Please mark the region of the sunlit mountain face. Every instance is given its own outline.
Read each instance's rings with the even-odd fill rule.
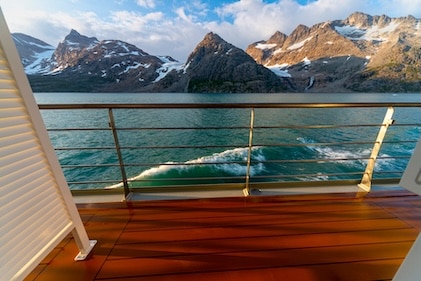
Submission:
[[[40,91],[76,91],[99,92],[104,91],[123,92],[127,91],[142,92],[301,92],[418,92],[421,88],[421,62],[420,58],[421,38],[420,19],[411,16],[396,18],[385,16],[373,16],[357,12],[342,20],[328,21],[309,26],[300,24],[288,35],[277,30],[269,39],[251,43],[245,51],[230,43],[230,38],[223,38],[213,32],[208,33],[196,46],[185,62],[180,62],[168,56],[150,54],[135,45],[117,39],[101,40],[83,35],[73,30],[55,47],[28,35],[16,33],[13,36],[26,71],[35,90]],[[69,82],[75,79],[80,81],[77,86]]]

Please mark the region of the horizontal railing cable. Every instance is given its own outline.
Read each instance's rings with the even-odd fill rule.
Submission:
[[[328,178],[341,180],[353,179],[364,174],[364,163],[371,161],[370,152],[373,146],[380,144],[375,141],[375,135],[379,129],[388,125],[367,120],[362,124],[337,123],[333,124],[304,124],[297,122],[293,125],[294,120],[270,120],[268,125],[262,124],[260,114],[252,114],[254,124],[249,132],[254,134],[252,143],[247,144],[250,125],[234,124],[229,123],[218,126],[211,124],[170,125],[163,123],[126,124],[123,120],[96,120],[95,125],[77,127],[71,124],[66,128],[60,128],[54,123],[47,129],[56,141],[68,138],[67,134],[76,134],[80,131],[87,140],[78,144],[77,136],[73,143],[59,141],[53,144],[57,153],[62,153],[67,160],[61,160],[63,170],[90,169],[90,173],[95,174],[94,169],[105,169],[120,168],[122,173],[126,174],[129,168],[131,174],[124,180],[116,174],[109,175],[107,170],[101,171],[108,179],[98,179],[80,180],[73,178],[68,180],[70,187],[77,189],[93,189],[123,186],[123,180],[131,192],[138,188],[156,188],[160,186],[188,186],[190,182],[195,186],[202,184],[208,188],[209,183],[230,183],[243,184],[248,175],[251,184],[279,181],[318,181]],[[231,109],[261,110],[272,109],[324,109],[345,108],[351,110],[355,108],[421,108],[421,102],[409,102],[377,102],[297,103],[293,102],[275,103],[157,103],[135,104],[42,104],[38,106],[42,111],[100,110],[107,110],[114,115],[127,110],[168,110],[193,109],[197,110],[214,109],[222,110]],[[347,167],[347,163],[356,163],[362,167],[358,170],[324,172],[315,172],[321,165],[340,163]],[[416,146],[416,134],[402,139],[386,138],[381,142],[382,146]],[[315,156],[297,156],[286,154],[290,149],[313,150],[329,153],[339,148],[338,155]],[[299,132],[305,137],[319,130],[324,133],[322,141],[311,139],[298,140],[296,139],[282,140],[283,135],[292,132]],[[199,150],[196,154],[178,159],[165,159],[154,161],[150,155],[165,155],[170,152],[176,155],[188,150]],[[391,155],[379,153],[376,161],[408,161],[410,156],[396,152]],[[114,133],[114,140],[120,143],[95,142],[89,143],[88,131],[108,137]],[[398,119],[389,129],[419,129],[421,124]],[[384,171],[376,166],[374,169],[377,176],[388,178],[389,176],[400,177],[403,172],[404,164],[401,169],[391,169]],[[237,156],[242,159],[212,159],[214,153],[222,153],[231,150],[241,150]],[[176,136],[194,132],[203,137],[203,140],[183,143]],[[268,170],[271,165],[294,165],[295,170],[291,170],[289,174],[280,172],[276,174]],[[266,159],[259,156],[263,149],[279,149],[276,159]],[[227,142],[218,138],[220,133],[231,135],[238,134],[234,142]],[[328,137],[346,131],[350,139],[346,140],[327,139]],[[204,169],[207,171],[197,170],[195,175],[183,176],[183,169],[187,168]],[[168,173],[164,168],[172,169],[170,174],[164,177],[154,178],[152,169],[162,173]],[[205,174],[214,170],[221,171],[231,168],[239,170],[234,172],[222,172],[213,176]],[[268,133],[279,134],[280,139],[274,138],[269,141],[262,137]],[[353,136],[360,130],[369,131],[374,136]],[[305,165],[316,164],[303,173],[296,173],[301,169],[298,165]],[[249,161],[241,154],[248,149]],[[352,155],[354,149],[360,149],[359,155]],[[156,138],[148,137],[149,133],[160,135]],[[346,156],[339,155],[346,148],[348,152]],[[262,174],[255,174],[254,169],[261,169]],[[131,145],[133,139],[142,140]],[[65,153],[79,153],[76,157]],[[250,175],[243,174],[238,171],[248,171]],[[133,173],[135,167],[140,168]],[[60,135],[63,131],[67,135]],[[207,155],[208,159],[201,159]],[[314,123],[319,120],[310,120]]]
[[[284,108],[302,108],[306,109],[311,108],[384,108],[392,106],[393,107],[409,107],[407,108],[421,107],[421,102],[415,102],[398,101],[394,102],[354,102],[318,103],[311,102],[305,103],[304,102],[294,103],[287,102],[281,103],[154,103],[132,104],[115,103],[111,104],[104,103],[100,104],[39,104],[39,109],[44,110],[60,110],[83,109],[107,109],[111,108],[116,109],[220,109],[237,109],[241,108],[245,109],[256,108],[265,108],[263,109],[271,108],[275,109]]]

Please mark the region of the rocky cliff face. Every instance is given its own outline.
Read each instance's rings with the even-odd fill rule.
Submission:
[[[242,50],[225,41],[216,34],[210,32],[204,38],[196,47],[194,51],[190,54],[183,70],[174,70],[163,79],[154,85],[153,90],[162,91],[185,92],[232,93],[230,92],[247,93],[278,92],[287,90],[287,83],[283,82],[281,78],[277,76],[272,72],[255,61]]]
[[[49,70],[51,72],[59,72],[68,70],[75,66],[79,65],[80,60],[93,48],[100,42],[94,37],[89,38],[89,37],[79,34],[76,30],[72,30],[65,38],[62,42],[60,42],[54,52],[51,63],[52,64]]]
[[[30,77],[34,90],[50,91],[137,91],[154,83],[160,80],[169,69],[182,67],[183,65],[170,57],[163,57],[150,55],[137,47],[128,43],[118,40],[106,40],[100,41],[94,37],[88,37],[80,34],[73,29],[56,48],[49,58],[45,58],[43,66],[38,68],[40,75]],[[26,67],[27,74],[35,74],[30,72],[29,73]],[[79,83],[73,83],[76,79]],[[20,53],[24,58],[24,53]]]
[[[75,91],[102,92],[106,91],[121,92],[133,91],[138,92],[304,92],[419,92],[421,88],[421,20],[413,17],[391,18],[387,16],[372,16],[357,12],[345,19],[325,22],[309,27],[300,24],[290,35],[277,32],[267,40],[263,40],[249,45],[245,52],[229,43],[214,33],[208,33],[192,52],[184,64],[176,61],[170,57],[154,56],[147,53],[135,46],[119,40],[108,40],[100,41],[94,37],[86,37],[73,29],[59,45],[55,48],[35,38],[21,34],[12,34],[34,91]]]
[[[109,83],[102,89],[106,91],[135,91],[147,86],[159,80],[163,72],[170,67],[178,67],[182,65],[170,57],[161,57],[150,55],[142,50],[131,44],[118,40],[109,40],[99,41],[95,38],[89,38],[78,33],[73,30],[57,48],[54,54],[55,61],[57,65],[53,72],[59,72],[63,75],[76,75],[90,76],[94,78],[101,78]]]
[[[228,43],[216,34],[212,33],[208,33],[189,56],[187,61],[186,72],[188,79],[188,85],[187,87],[189,92],[278,92],[286,89],[280,78],[266,68],[261,65],[256,63],[251,57],[242,50]]]
[[[367,56],[369,59],[367,66],[360,72],[353,74],[351,78],[345,86],[351,89],[359,91],[367,91],[373,89],[386,92],[419,92],[421,88],[421,21],[411,16],[402,18],[392,19],[386,16],[376,17],[367,16],[368,22],[372,21],[373,25],[365,30],[366,32],[354,40],[356,44],[365,39],[370,47]]]
[[[298,91],[306,90],[324,92],[339,91],[395,91],[400,92],[417,91],[421,88],[420,49],[421,45],[420,20],[413,17],[398,18],[394,19],[386,16],[372,16],[358,12],[350,15],[347,19],[321,23],[310,27],[300,25],[288,36],[282,35],[278,41],[271,39],[275,36],[279,37],[279,31],[267,41],[260,41],[249,45],[246,51],[257,61],[272,69],[290,77],[294,87]],[[312,86],[308,81],[313,81]]]

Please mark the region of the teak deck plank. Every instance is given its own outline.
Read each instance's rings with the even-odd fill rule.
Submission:
[[[397,243],[387,243],[363,245],[340,246],[328,247],[320,247],[304,249],[294,249],[267,251],[247,251],[208,255],[209,254],[193,255],[180,255],[175,257],[163,258],[136,258],[128,260],[121,259],[115,260],[107,260],[98,275],[98,279],[115,278],[120,276],[119,270],[124,268],[125,276],[141,277],[151,275],[166,274],[193,273],[215,271],[222,271],[267,268],[331,264],[350,262],[357,262],[363,260],[369,261],[387,259],[404,258],[411,246],[413,242],[401,242]]]
[[[157,257],[165,257],[176,256],[181,254],[214,254],[244,251],[252,251],[257,250],[266,251],[284,249],[310,248],[347,245],[386,243],[406,241],[412,241],[418,232],[412,229],[394,229],[381,231],[376,230],[368,231],[355,231],[339,233],[306,234],[283,236],[255,237],[219,239],[209,240],[204,244],[202,240],[188,241],[176,241],[152,243],[144,243],[116,244],[110,255],[109,259],[128,258]]]
[[[156,275],[152,276],[120,278],[102,279],[109,281],[133,281],[137,280],[148,281],[197,281],[232,280],[251,281],[262,280],[267,281],[300,280],[318,280],[322,281],[339,280],[344,281],[391,280],[390,278],[397,270],[401,261],[400,258],[396,260],[387,260],[369,261],[350,263],[344,263],[321,265],[311,265],[292,267],[262,268],[256,269],[234,270],[215,272],[206,272],[185,274],[167,275]]]
[[[355,221],[317,222],[283,224],[244,226],[204,227],[203,226],[191,229],[184,229],[164,230],[141,232],[123,232],[118,242],[124,241],[127,243],[137,242],[144,243],[149,243],[171,241],[204,240],[228,238],[263,237],[267,236],[282,235],[316,234],[321,233],[334,233],[350,231],[369,230],[373,230],[400,229],[408,227],[404,222],[392,218],[390,219],[364,220]]]
[[[135,202],[108,204],[80,205],[79,211],[84,222],[90,239],[97,239],[98,243],[89,259],[80,263],[72,261],[78,251],[72,237],[67,238],[25,279],[38,281],[61,280],[107,281],[160,280],[182,281],[199,280],[274,280],[313,280],[391,280],[420,231],[421,219],[421,198],[405,191],[391,191],[386,193],[374,192],[362,200],[347,194],[236,198]]]

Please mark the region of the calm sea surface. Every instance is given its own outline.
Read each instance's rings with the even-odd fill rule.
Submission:
[[[215,129],[206,131],[189,129],[179,130],[125,130],[119,132],[120,143],[129,178],[143,180],[154,179],[145,185],[169,184],[165,179],[180,177],[243,177],[246,171],[244,161],[247,157],[248,129]],[[328,175],[364,171],[365,160],[347,161],[320,161],[308,164],[280,163],[275,160],[298,159],[315,159],[369,157],[372,145],[339,145],[319,146],[314,144],[323,143],[374,141],[379,128],[368,127],[344,128],[332,133],[332,129],[300,129],[296,128],[258,129],[254,132],[251,173],[255,178],[272,175],[292,175],[288,180],[321,180],[342,179],[338,176]],[[342,102],[393,102],[398,101],[421,102],[421,94],[192,94],[76,93],[38,93],[34,95],[39,104],[59,104],[180,103],[278,103],[287,102],[300,103],[323,102],[327,103]],[[78,150],[57,150],[61,165],[116,164],[118,160],[114,149],[85,149],[95,147],[114,147],[114,142],[108,126],[108,111],[103,109],[91,110],[43,110],[42,114],[47,128],[96,128],[88,131],[49,131],[55,148],[86,148]],[[114,114],[118,128],[145,128],[158,127],[167,128],[214,127],[248,127],[250,118],[250,109],[157,109],[123,110],[115,109]],[[384,118],[386,108],[316,109],[255,109],[255,127],[261,126],[379,124]],[[376,171],[403,171],[407,163],[407,158],[388,160],[389,156],[410,156],[415,146],[414,142],[393,143],[397,140],[418,140],[421,134],[420,126],[392,126],[388,131],[386,139],[389,143],[383,145],[380,155],[383,159],[377,162]],[[64,169],[67,180],[71,182],[107,180],[111,183],[97,184],[70,184],[72,188],[101,188],[119,183],[121,178],[119,167],[103,166],[82,168],[70,167]],[[421,124],[421,108],[395,108],[395,124]],[[170,149],[169,146],[202,146],[194,149]],[[141,149],[149,146],[159,146],[163,149]],[[278,147],[280,143],[293,144],[287,147]],[[209,164],[216,162],[231,162],[231,164]],[[205,179],[198,183],[216,182]],[[142,187],[143,182],[139,182],[134,184]],[[161,163],[172,163],[170,167]],[[293,176],[305,174],[310,176]]]

